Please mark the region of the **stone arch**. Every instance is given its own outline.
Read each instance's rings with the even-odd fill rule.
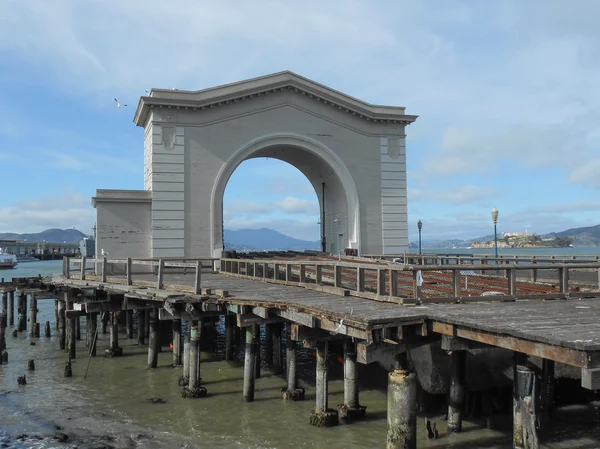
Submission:
[[[331,149],[322,143],[303,135],[288,133],[278,133],[261,136],[247,143],[236,151],[222,167],[216,176],[211,195],[211,215],[210,219],[211,227],[211,238],[213,257],[220,257],[222,248],[221,231],[222,233],[223,199],[226,186],[231,176],[239,165],[247,159],[266,156],[276,158],[289,163],[299,169],[308,179],[315,188],[321,207],[324,200],[317,189],[318,177],[315,173],[330,173],[332,182],[339,182],[343,195],[343,199],[338,188],[335,197],[329,199],[330,204],[339,204],[342,200],[346,203],[347,211],[338,215],[344,218],[343,237],[345,246],[355,248],[360,252],[360,205],[357,187],[350,172],[337,154]],[[282,148],[293,149],[313,158],[312,168],[317,171],[311,173],[304,167],[300,166],[288,157],[271,154],[269,150],[274,148]],[[315,166],[315,161],[320,161],[320,166]]]

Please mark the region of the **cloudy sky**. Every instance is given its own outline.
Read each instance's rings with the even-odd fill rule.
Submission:
[[[547,232],[600,223],[600,26],[600,0],[461,1],[347,0],[288,2],[276,1],[118,0],[1,0],[0,5],[0,232],[35,232],[51,227],[73,227],[89,233],[95,218],[90,202],[96,188],[139,189],[143,187],[142,130],[131,121],[138,98],[151,88],[199,89],[288,69],[371,103],[407,106],[407,113],[420,115],[407,131],[410,238],[415,238],[417,219],[424,221],[423,239],[476,237],[492,231],[490,212],[494,206],[500,210],[499,231]],[[270,159],[244,162],[232,176],[225,196],[225,222],[230,229],[268,226],[298,238],[318,240],[318,205],[308,182],[295,168]],[[129,107],[115,108],[114,96]]]

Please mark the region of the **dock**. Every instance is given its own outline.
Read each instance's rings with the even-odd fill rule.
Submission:
[[[64,258],[63,272],[42,280],[19,280],[1,285],[3,314],[13,317],[12,296],[17,289],[33,297],[50,294],[57,298],[57,313],[62,347],[68,348],[79,316],[98,323],[98,314],[111,324],[110,356],[119,356],[117,314],[126,313],[129,333],[130,313],[138,313],[138,323],[148,323],[148,367],[156,367],[158,321],[173,323],[174,364],[183,366],[180,381],[185,397],[200,398],[207,394],[199,379],[198,341],[203,317],[226,316],[226,358],[231,358],[234,328],[238,326],[246,337],[243,400],[253,402],[259,325],[269,330],[267,344],[286,349],[286,367],[272,348],[268,352],[287,382],[281,396],[288,400],[301,400],[304,396],[295,375],[295,352],[298,344],[316,349],[317,398],[309,423],[324,427],[336,425],[340,419],[355,420],[363,418],[367,412],[359,400],[357,364],[379,363],[389,369],[387,448],[416,447],[416,378],[409,356],[412,349],[437,342],[449,353],[452,366],[448,408],[448,429],[454,432],[461,432],[465,397],[466,352],[473,349],[503,348],[514,353],[514,447],[537,448],[553,403],[552,388],[541,388],[554,382],[556,363],[581,369],[581,387],[592,390],[600,389],[600,263],[594,260],[572,261],[542,260],[501,263],[469,260],[457,264],[446,258],[396,262],[379,258],[335,257],[322,255],[276,254],[212,259],[108,259]],[[327,401],[327,369],[328,345],[334,342],[344,345],[344,404],[335,410]],[[539,360],[540,370],[527,360]]]

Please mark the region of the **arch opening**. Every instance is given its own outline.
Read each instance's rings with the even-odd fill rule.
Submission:
[[[319,231],[319,249],[334,253],[341,252],[345,248],[357,248],[360,252],[359,206],[357,190],[353,180],[347,169],[335,154],[324,145],[304,136],[284,135],[274,135],[255,140],[239,150],[224,165],[217,176],[212,195],[211,237],[214,257],[219,257],[223,248],[223,199],[227,185],[232,175],[241,163],[247,160],[259,158],[271,158],[286,162],[300,171],[312,186],[317,197],[319,205],[318,211]]]

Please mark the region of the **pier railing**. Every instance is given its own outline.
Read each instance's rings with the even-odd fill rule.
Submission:
[[[143,275],[146,280],[148,274],[156,275],[156,281],[149,284],[158,289],[163,289],[165,285],[165,274],[174,271],[183,274],[194,273],[194,280],[193,293],[201,294],[201,274],[203,269],[213,270],[214,263],[220,259],[208,258],[163,258],[159,259],[139,258],[116,259],[100,258],[74,258],[64,257],[62,275],[69,279],[73,277],[80,280],[92,279],[107,282],[110,275],[111,281],[120,280],[127,285],[133,285],[134,274]],[[147,281],[142,280],[142,283],[148,284]]]
[[[600,297],[600,263],[564,263],[525,265],[457,264],[451,265],[413,265],[383,262],[370,262],[354,263],[330,261],[296,260],[220,259],[220,271],[231,275],[267,281],[320,289],[333,293],[351,295],[404,304],[447,302],[455,303],[481,301],[528,299],[532,298],[551,299],[574,297]]]
[[[64,258],[63,275],[67,278],[134,285],[134,277],[138,277],[135,284],[164,290],[166,281],[165,274],[179,274],[176,288],[199,294],[202,269],[212,271],[215,267],[223,274],[274,283],[297,286],[345,296],[350,295],[400,304],[480,302],[485,301],[510,301],[522,299],[559,299],[589,297],[600,297],[600,263],[581,262],[571,263],[540,263],[499,265],[484,263],[475,264],[415,265],[365,259],[355,262],[326,259],[234,259],[230,258],[172,259],[118,259],[98,258],[88,259],[84,257],[79,259]]]
[[[553,256],[528,255],[524,254],[518,255],[504,255],[496,257],[487,255],[463,254],[465,255],[417,254],[381,255],[372,254],[368,254],[361,257],[379,260],[394,261],[405,264],[424,265],[449,265],[472,264],[484,264],[499,265],[512,264],[521,265],[545,263],[547,264],[566,263],[600,263],[600,256],[596,255],[575,255]]]

